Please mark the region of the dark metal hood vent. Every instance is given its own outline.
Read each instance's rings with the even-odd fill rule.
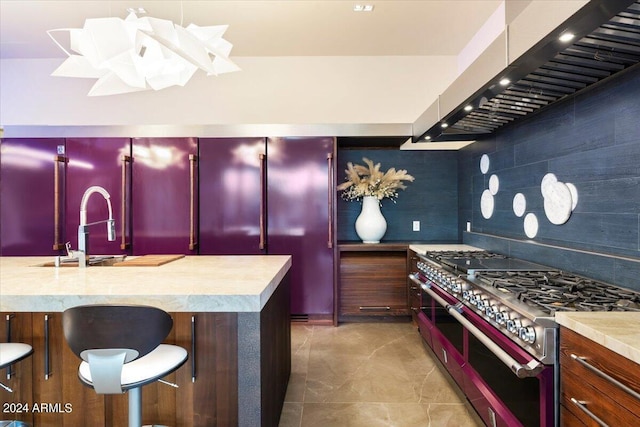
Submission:
[[[618,0],[599,0],[590,2],[554,31],[515,61],[500,75],[421,135],[414,135],[414,142],[423,141],[474,140],[538,111],[566,97],[577,93],[584,89],[640,62],[640,1]],[[567,32],[571,32],[576,35],[573,44],[569,46],[560,42],[557,37]],[[512,81],[503,86],[498,81],[505,77]]]

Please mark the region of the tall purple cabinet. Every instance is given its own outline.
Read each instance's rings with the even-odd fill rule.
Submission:
[[[5,256],[17,255],[30,256],[40,256],[57,255],[64,246],[64,195],[66,160],[64,156],[65,142],[64,138],[4,138],[0,144],[0,255]]]
[[[200,254],[241,255],[266,254],[266,157],[266,138],[199,138],[200,206]]]
[[[320,138],[316,137],[288,138],[268,138],[267,148],[268,254],[292,254],[291,283],[291,315],[308,315],[323,320],[329,320],[333,312],[333,245],[335,239],[333,235],[334,219],[332,213],[335,195],[333,191],[335,138],[329,137]]]
[[[90,227],[90,255],[119,254],[130,253],[131,241],[130,219],[131,155],[131,138],[66,138],[66,152],[68,158],[66,196],[66,241],[71,242],[73,248],[77,248],[77,232],[79,224],[79,214],[81,201],[86,189],[92,186],[101,186],[109,193],[113,214],[116,224],[116,241],[109,242],[107,238],[107,228],[105,224],[97,224]],[[108,219],[107,203],[101,194],[92,194],[88,200],[87,209],[87,223]]]
[[[154,254],[177,254],[194,255],[198,253],[198,181],[197,138],[132,138],[132,203],[133,255]]]
[[[291,282],[291,312],[293,316],[308,317],[313,320],[331,320],[333,312],[333,221],[332,208],[335,195],[333,189],[333,162],[335,138],[306,138],[201,138],[199,142],[200,180],[200,254],[281,254],[292,255]]]

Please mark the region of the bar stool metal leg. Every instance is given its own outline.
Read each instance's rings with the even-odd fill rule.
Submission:
[[[136,426],[142,427],[142,390],[141,386],[136,388],[133,388],[128,391],[129,419],[129,427]]]

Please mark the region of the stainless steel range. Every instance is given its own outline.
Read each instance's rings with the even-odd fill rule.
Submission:
[[[490,426],[558,426],[558,386],[559,382],[558,355],[558,326],[554,319],[555,312],[562,310],[582,311],[627,310],[640,310],[640,293],[564,272],[546,266],[485,251],[436,251],[414,256],[410,278],[420,289],[421,309],[417,317],[421,334],[455,380],[461,387],[485,423]]]

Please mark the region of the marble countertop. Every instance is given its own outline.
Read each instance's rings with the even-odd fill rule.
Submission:
[[[560,312],[555,315],[557,323],[635,362],[640,364],[640,312]]]
[[[413,244],[408,247],[415,252],[421,255],[425,255],[427,251],[464,251],[483,250],[483,249],[464,244]]]
[[[85,269],[74,267],[42,267],[37,265],[52,261],[53,257],[0,257],[0,311],[20,311],[31,312],[44,311],[59,312],[76,305],[102,303],[147,304],[159,307],[167,311],[228,312],[260,312],[291,266],[291,255],[250,255],[245,256],[188,256],[158,267],[89,267]]]

